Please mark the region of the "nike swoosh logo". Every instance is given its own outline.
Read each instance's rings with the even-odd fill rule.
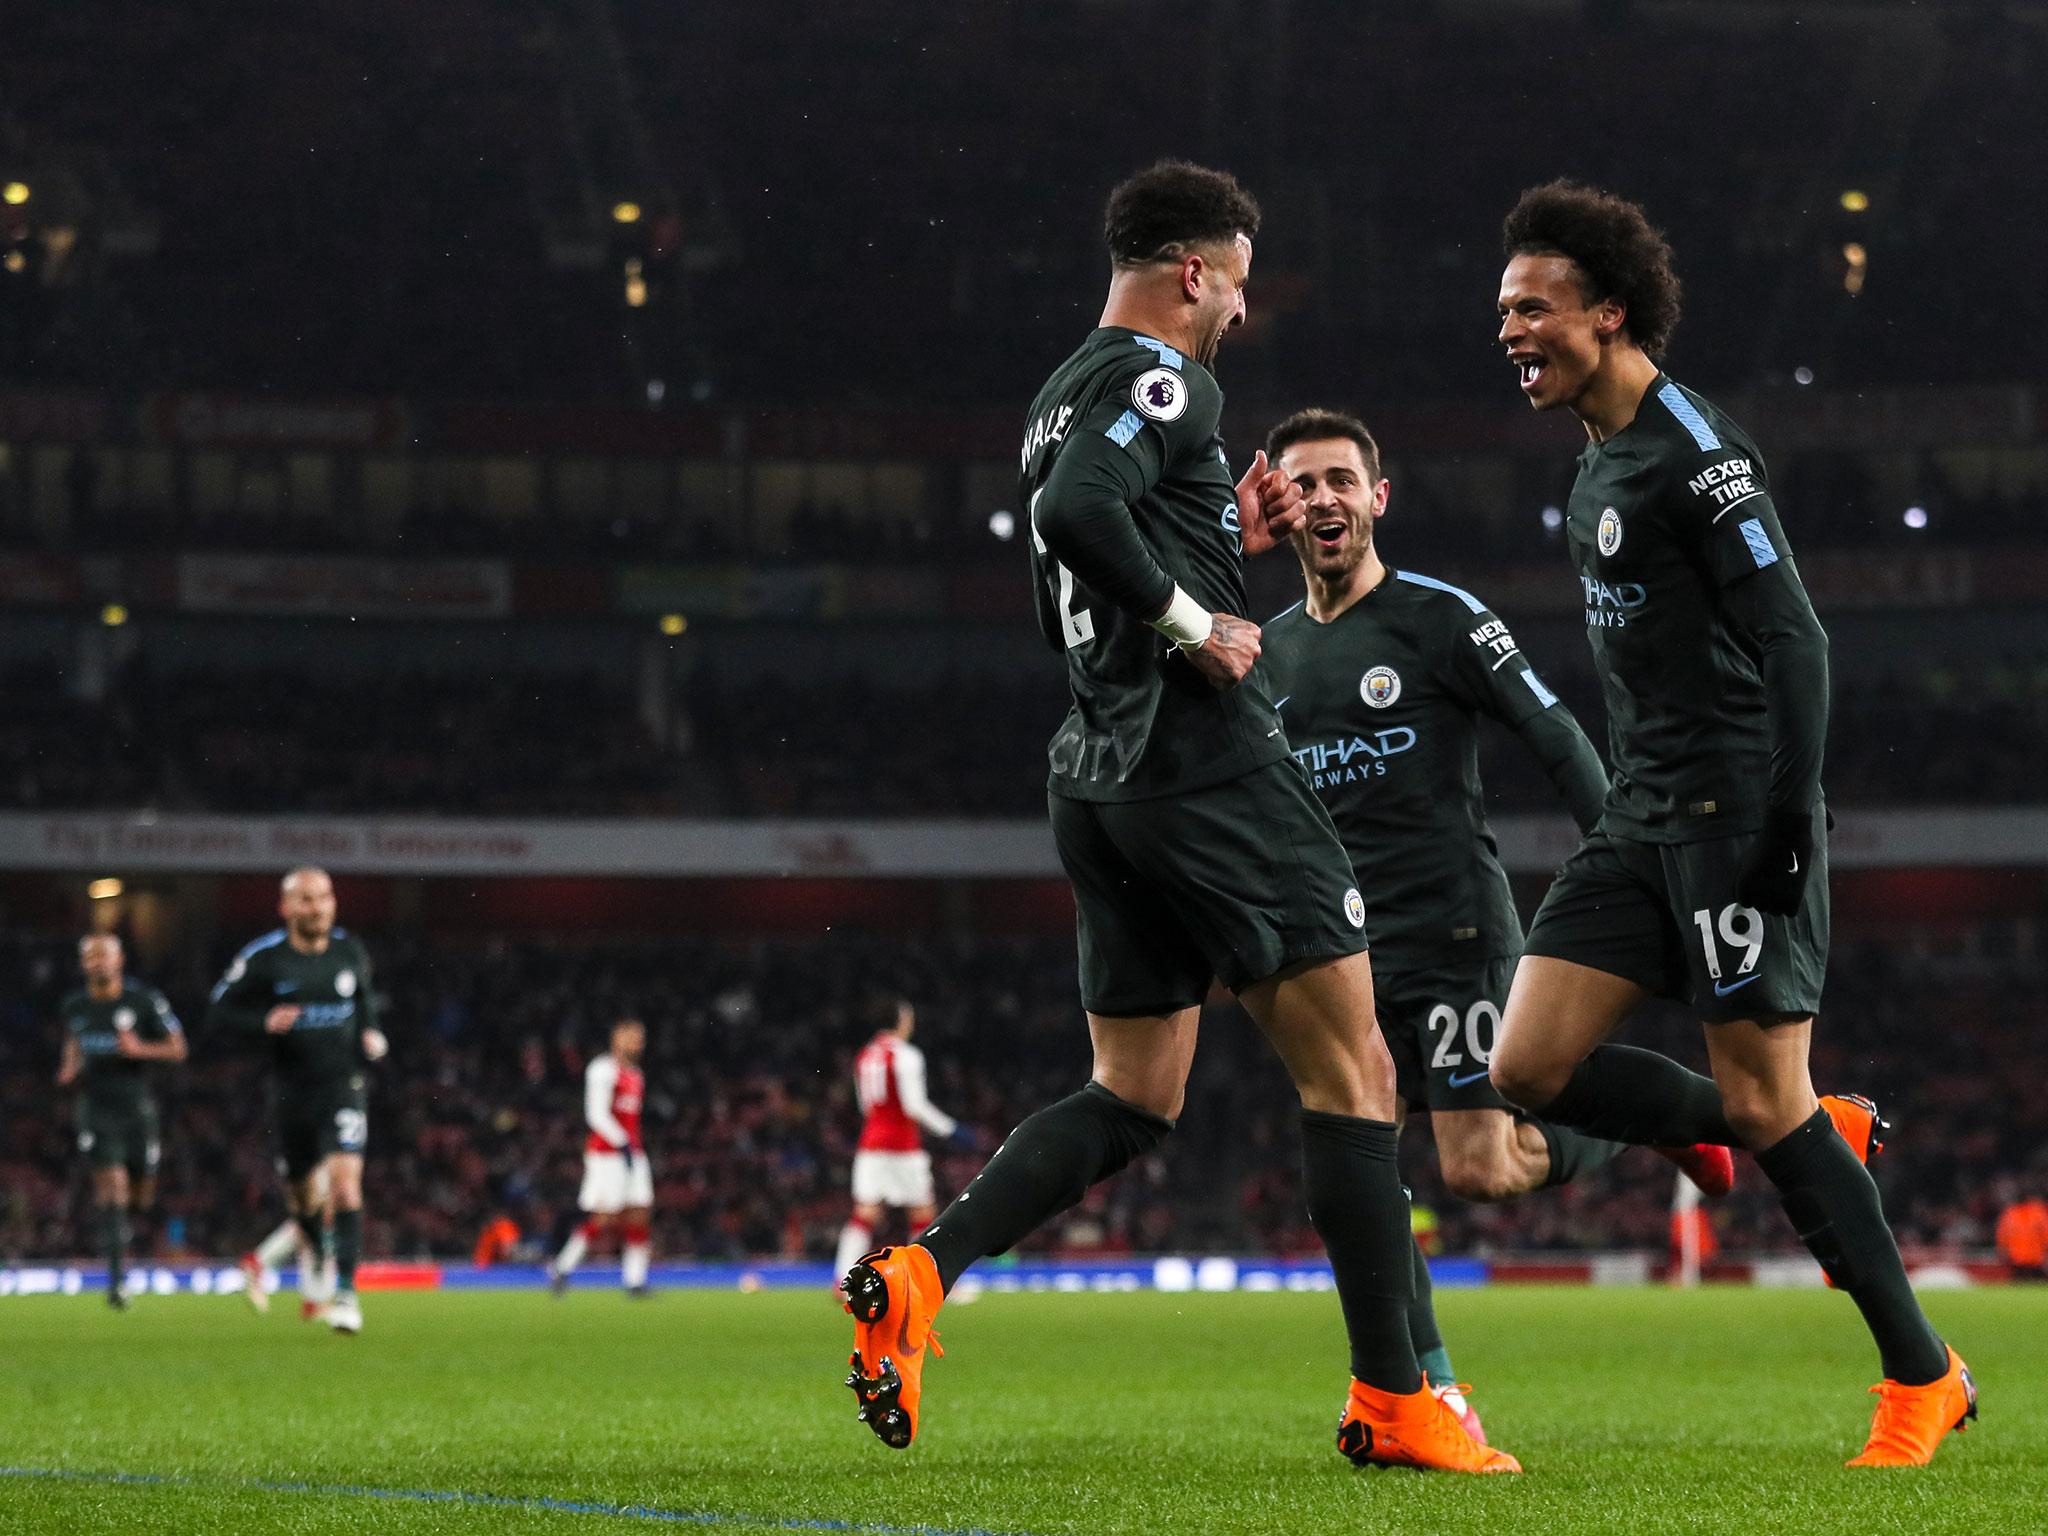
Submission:
[[[1448,1078],[1448,1083],[1451,1088],[1460,1088],[1475,1083],[1488,1076],[1487,1071],[1483,1069],[1477,1072],[1461,1075],[1454,1074]]]
[[[1761,973],[1756,973],[1730,985],[1724,985],[1717,981],[1713,984],[1716,997],[1725,997],[1759,979]]]
[[[1789,873],[1798,873],[1800,867],[1797,854],[1795,852],[1790,855],[1791,863]]]
[[[1292,699],[1290,694],[1275,702],[1273,706],[1276,712]]]

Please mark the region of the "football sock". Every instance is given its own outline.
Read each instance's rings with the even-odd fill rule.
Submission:
[[[580,1264],[588,1249],[591,1223],[586,1222],[575,1228],[555,1260],[554,1268],[558,1274],[569,1274]]]
[[[1856,1302],[1878,1346],[1885,1377],[1914,1386],[1939,1378],[1947,1369],[1947,1349],[1920,1309],[1882,1210],[1879,1193],[1866,1168],[1837,1133],[1824,1109],[1777,1143],[1755,1154],[1757,1164],[1778,1189],[1787,1214],[1804,1243],[1836,1285]]]
[[[117,1204],[103,1204],[96,1206],[102,1251],[106,1257],[108,1268],[108,1287],[110,1291],[120,1291],[125,1275],[125,1254],[127,1235],[123,1209]]]
[[[1414,1296],[1408,1308],[1408,1322],[1412,1348],[1426,1379],[1434,1385],[1455,1385],[1455,1376],[1433,1307],[1433,1287],[1426,1258],[1418,1244],[1413,1244],[1413,1276]]]
[[[354,1292],[355,1276],[361,1245],[363,1214],[360,1208],[335,1210],[333,1214],[334,1261],[337,1289],[342,1292]]]
[[[1543,1138],[1549,1161],[1549,1168],[1541,1187],[1550,1187],[1566,1183],[1582,1174],[1601,1167],[1626,1149],[1628,1143],[1600,1138],[1529,1116],[1525,1122],[1534,1125]]]
[[[308,1294],[319,1287],[321,1279],[320,1273],[328,1255],[327,1227],[324,1212],[316,1210],[296,1216],[301,1240],[299,1287],[302,1294]]]
[[[300,1237],[300,1224],[294,1219],[288,1218],[258,1243],[253,1252],[259,1263],[272,1270],[280,1269],[297,1247]]]
[[[842,1229],[835,1254],[834,1279],[842,1278],[857,1260],[872,1249],[873,1230],[866,1224],[857,1220],[849,1220]]]
[[[949,1291],[967,1267],[980,1258],[1003,1253],[1048,1219],[1078,1203],[1092,1185],[1122,1170],[1136,1157],[1156,1147],[1171,1131],[1174,1123],[1124,1101],[1092,1081],[1080,1091],[1037,1112],[1016,1127],[987,1165],[916,1241],[933,1256],[943,1290]]]
[[[1717,1086],[1712,1079],[1693,1072],[1657,1053],[1622,1045],[1601,1044],[1577,1066],[1563,1091],[1546,1106],[1524,1106],[1540,1119],[1597,1137],[1633,1145],[1688,1146],[1699,1143],[1740,1146],[1740,1140],[1728,1125]]]
[[[622,1282],[629,1289],[640,1289],[646,1287],[651,1256],[650,1229],[644,1225],[634,1224],[624,1228],[622,1235]]]
[[[1311,1220],[1328,1252],[1350,1343],[1352,1376],[1384,1392],[1405,1395],[1419,1391],[1422,1380],[1410,1334],[1416,1250],[1410,1224],[1409,1203],[1397,1172],[1397,1127],[1387,1122],[1303,1109],[1300,1116],[1306,1202]]]

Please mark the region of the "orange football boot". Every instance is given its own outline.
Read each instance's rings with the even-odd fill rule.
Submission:
[[[926,1344],[935,1356],[944,1354],[931,1324],[944,1299],[935,1263],[928,1251],[916,1245],[876,1249],[854,1264],[840,1282],[845,1308],[856,1320],[855,1346],[845,1384],[855,1392],[861,1419],[891,1448],[906,1449],[915,1438]]]
[[[1909,1386],[1888,1378],[1869,1390],[1880,1397],[1865,1450],[1845,1464],[1849,1467],[1889,1467],[1925,1465],[1931,1461],[1943,1436],[1952,1429],[1961,1432],[1978,1414],[1975,1383],[1964,1363],[1951,1346],[1948,1350],[1948,1367],[1944,1375],[1929,1384]]]
[[[1707,1197],[1718,1198],[1728,1194],[1735,1184],[1735,1167],[1731,1148],[1709,1142],[1683,1147],[1656,1147],[1652,1149],[1678,1167]]]
[[[1828,1114],[1838,1133],[1866,1166],[1885,1148],[1884,1138],[1892,1129],[1890,1123],[1883,1118],[1874,1102],[1866,1096],[1851,1094],[1819,1096],[1820,1107]]]
[[[1411,1394],[1399,1395],[1375,1389],[1354,1378],[1336,1439],[1338,1449],[1357,1466],[1399,1466],[1477,1474],[1518,1473],[1523,1470],[1517,1458],[1473,1439],[1452,1407],[1426,1385]]]

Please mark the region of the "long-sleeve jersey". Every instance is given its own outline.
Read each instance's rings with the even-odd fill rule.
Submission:
[[[1295,757],[1338,828],[1365,901],[1375,966],[1424,966],[1457,956],[1489,958],[1518,954],[1523,935],[1485,811],[1477,757],[1477,716],[1490,716],[1515,733],[1544,767],[1583,831],[1597,822],[1608,784],[1597,756],[1572,716],[1532,669],[1505,623],[1469,592],[1412,572],[1394,570],[1329,623],[1318,622],[1299,604],[1266,624],[1260,668],[1279,707]]]
[[[585,1149],[592,1152],[644,1151],[641,1129],[645,1079],[639,1067],[622,1063],[608,1052],[592,1059],[585,1071],[585,1116],[590,1132]]]
[[[1218,430],[1222,394],[1204,366],[1157,339],[1114,326],[1097,328],[1053,374],[1033,402],[1023,446],[1020,496],[1028,512],[1038,615],[1046,640],[1065,655],[1073,708],[1049,745],[1049,789],[1062,796],[1093,801],[1135,801],[1225,782],[1284,757],[1287,745],[1256,677],[1219,693],[1152,627],[1178,585],[1209,611],[1243,615],[1247,609],[1236,493]]]
[[[361,942],[346,930],[335,927],[324,950],[314,955],[295,948],[282,928],[259,938],[239,952],[211,994],[207,1018],[210,1029],[224,1027],[268,1039],[279,1084],[287,1090],[319,1088],[353,1076],[363,1068],[362,1033],[378,1024],[370,960]],[[265,1034],[265,1019],[274,1007],[297,1006],[301,1013],[290,1030],[276,1035]]]
[[[858,1145],[863,1150],[890,1151],[916,1151],[922,1148],[920,1127],[942,1137],[953,1135],[958,1122],[932,1105],[927,1096],[925,1060],[922,1051],[887,1030],[877,1034],[858,1054],[855,1064],[856,1097],[865,1117]]]
[[[1686,842],[1756,830],[1768,812],[1809,815],[1818,805],[1828,709],[1827,640],[1805,593],[1769,491],[1762,456],[1744,431],[1709,402],[1659,373],[1627,428],[1583,449],[1565,520],[1568,542],[1583,585],[1586,626],[1608,709],[1612,785],[1603,824],[1611,832],[1655,842]]]
[[[119,1035],[132,1032],[138,1040],[154,1044],[182,1034],[179,1020],[164,995],[151,986],[128,979],[117,996],[110,1000],[95,999],[86,988],[68,995],[60,1006],[68,1038],[77,1044],[81,1071],[80,1088],[88,1104],[109,1108],[133,1108],[150,1100],[150,1069],[161,1064],[120,1055]]]

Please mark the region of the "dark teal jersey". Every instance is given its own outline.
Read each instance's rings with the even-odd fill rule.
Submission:
[[[365,1060],[361,1048],[361,1033],[377,1024],[371,963],[361,941],[337,926],[323,952],[308,955],[293,946],[282,928],[258,939],[239,952],[211,995],[209,1023],[259,1035],[270,1042],[278,1083],[287,1090],[326,1089],[360,1072]],[[273,1035],[264,1033],[264,1020],[275,1007],[296,1006],[302,1011],[290,1031]]]
[[[180,1022],[163,994],[155,988],[129,979],[114,999],[94,999],[85,988],[69,994],[59,1008],[67,1035],[78,1046],[81,1062],[80,1086],[88,1105],[96,1109],[135,1109],[149,1099],[149,1069],[159,1063],[128,1058],[119,1054],[119,1036],[131,1032],[138,1041],[154,1044],[182,1034]]]
[[[1099,802],[1150,798],[1222,782],[1285,756],[1284,740],[1266,694],[1253,679],[1225,693],[1214,690],[1150,623],[1165,608],[1176,583],[1210,611],[1243,616],[1246,603],[1235,488],[1218,430],[1222,395],[1208,369],[1165,344],[1124,328],[1102,327],[1053,373],[1032,404],[1023,445],[1020,496],[1028,515],[1041,629],[1065,655],[1073,706],[1049,747],[1051,791]]]
[[[1523,935],[1484,809],[1477,749],[1479,717],[1493,718],[1526,739],[1564,789],[1583,823],[1596,816],[1605,784],[1597,758],[1574,721],[1526,661],[1506,624],[1470,593],[1415,573],[1391,570],[1377,586],[1328,623],[1317,622],[1300,603],[1265,625],[1260,669],[1279,707],[1293,753],[1338,828],[1364,898],[1375,965],[1412,968],[1458,957],[1487,958],[1517,954]]]
[[[1627,428],[1583,449],[1567,515],[1568,543],[1582,582],[1586,626],[1608,713],[1612,786],[1603,825],[1619,835],[1661,842],[1682,842],[1755,830],[1771,805],[1809,811],[1817,802],[1826,710],[1825,641],[1805,596],[1769,488],[1762,456],[1748,435],[1712,404],[1659,373]],[[1772,680],[1765,657],[1781,634],[1795,640],[1801,663]]]

